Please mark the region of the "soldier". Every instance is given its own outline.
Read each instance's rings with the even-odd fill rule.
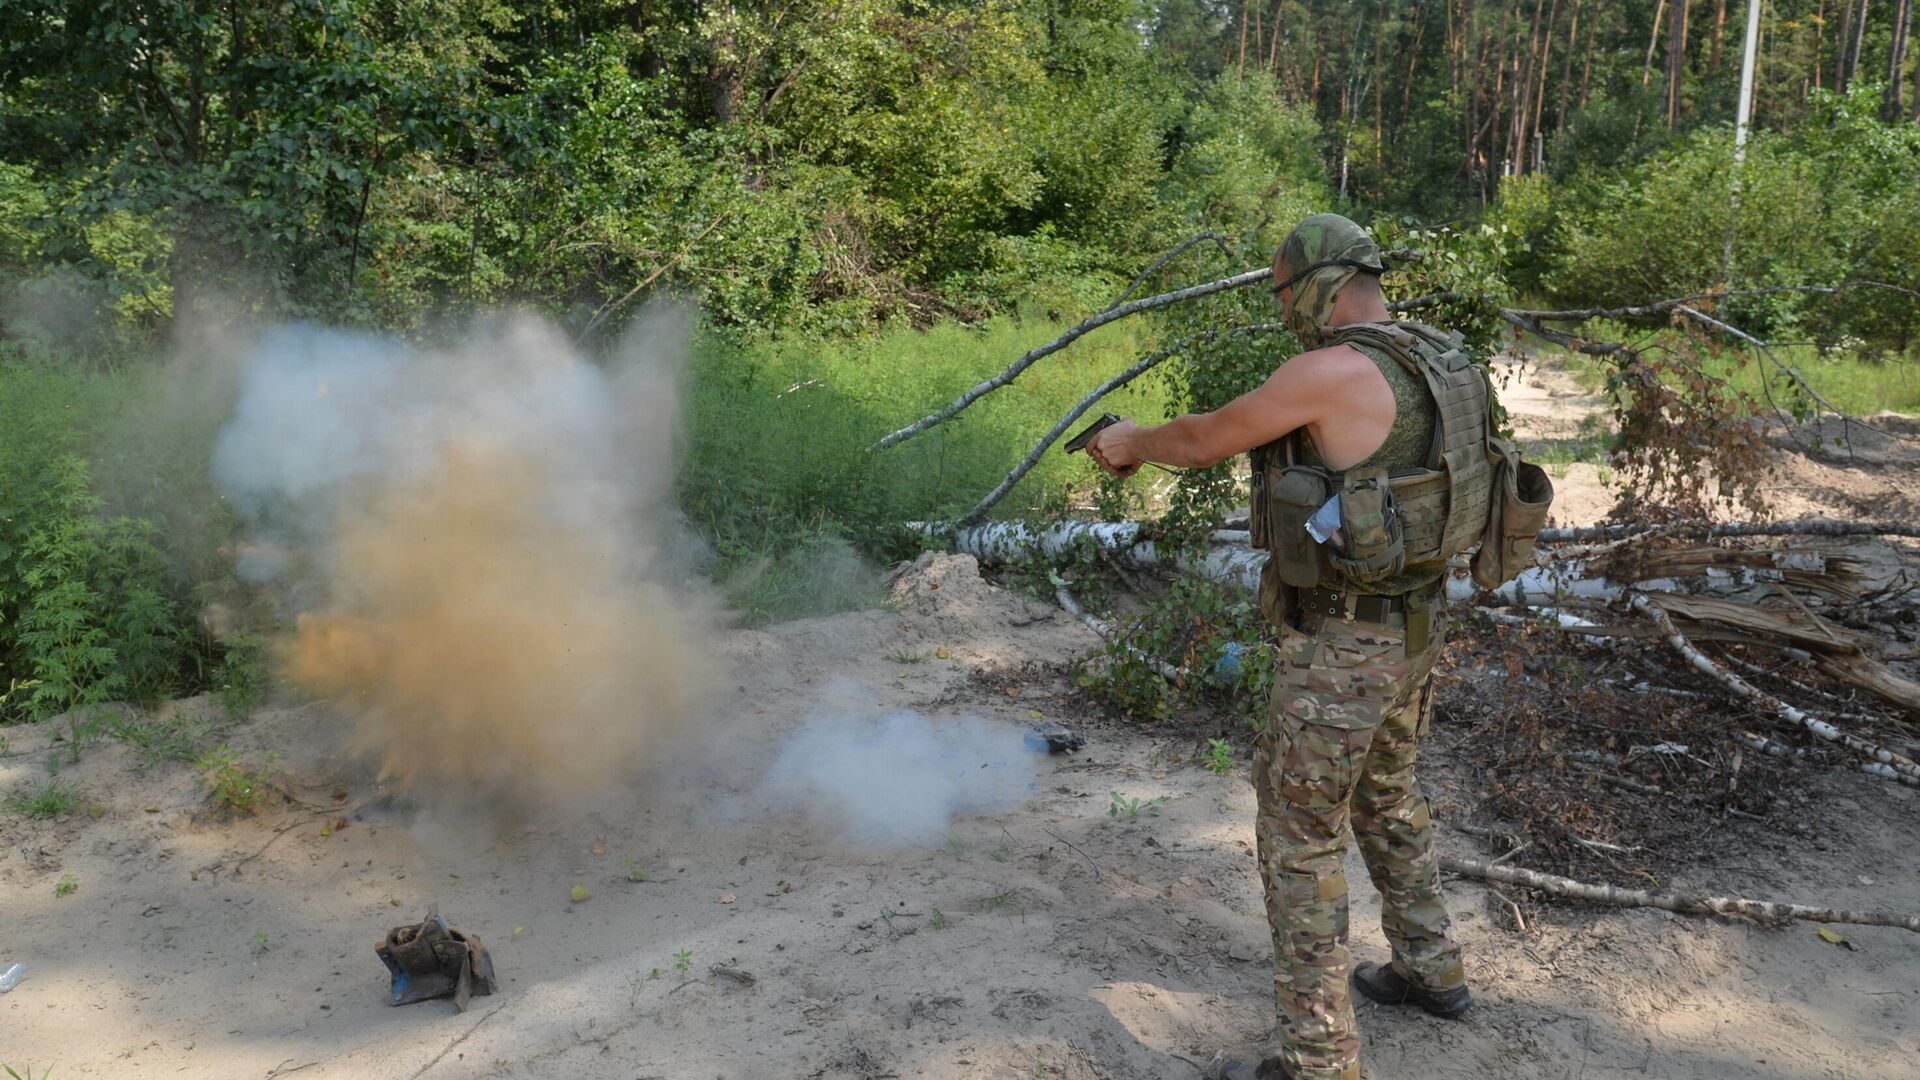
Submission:
[[[1430,714],[1433,665],[1444,636],[1441,583],[1447,558],[1479,541],[1488,521],[1491,389],[1483,369],[1468,360],[1456,335],[1392,318],[1381,295],[1381,253],[1362,227],[1336,214],[1316,214],[1299,223],[1275,254],[1273,280],[1286,324],[1307,350],[1282,364],[1263,385],[1218,410],[1147,428],[1125,420],[1099,433],[1087,448],[1103,469],[1124,478],[1149,461],[1175,466],[1210,466],[1246,450],[1253,454],[1253,541],[1271,552],[1262,580],[1261,608],[1280,628],[1279,663],[1267,727],[1257,735],[1254,765],[1259,859],[1276,955],[1276,998],[1283,1044],[1254,1069],[1241,1062],[1217,1062],[1218,1075],[1357,1080],[1359,1040],[1347,986],[1382,1004],[1415,1005],[1436,1016],[1458,1018],[1471,1001],[1439,888],[1429,806],[1413,776],[1416,751]],[[1350,966],[1344,857],[1349,823],[1381,900],[1392,963]]]

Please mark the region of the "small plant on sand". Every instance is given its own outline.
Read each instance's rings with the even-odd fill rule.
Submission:
[[[1208,740],[1208,749],[1204,765],[1207,770],[1218,775],[1226,775],[1232,772],[1234,765],[1234,750],[1232,744],[1226,739],[1213,738]]]
[[[269,948],[268,937],[264,931],[256,931],[253,939],[254,949],[255,955],[264,954]]]
[[[903,664],[921,664],[928,660],[930,654],[909,652],[903,650],[885,654],[884,658],[893,662]]]
[[[1111,799],[1107,813],[1110,818],[1117,820],[1135,820],[1144,811],[1153,816],[1158,816],[1158,808],[1171,801],[1169,795],[1146,800],[1136,797],[1123,796],[1115,790],[1109,794]]]
[[[946,927],[947,923],[946,917],[942,911],[936,907],[931,909],[928,924],[929,928],[936,931],[942,930]]]
[[[1002,913],[1024,912],[1022,901],[1022,891],[1018,888],[1009,888],[999,892],[981,897],[979,901],[982,911],[990,913],[998,912]]]
[[[51,1074],[54,1067],[50,1066],[36,1076],[30,1065],[23,1071],[18,1071],[10,1066],[4,1066],[7,1077],[11,1080],[46,1080]]]
[[[71,873],[66,873],[55,883],[54,893],[57,898],[69,896],[78,890],[78,884],[76,876]]]
[[[635,882],[644,882],[650,879],[642,866],[632,856],[623,856],[621,860],[622,865],[626,871],[628,880]]]
[[[240,812],[252,812],[264,798],[269,786],[265,770],[251,770],[244,766],[241,754],[224,744],[202,756],[195,764],[203,783],[217,800]]]
[[[690,970],[692,953],[690,949],[682,949],[674,952],[674,968],[677,972],[684,973]]]
[[[7,796],[4,805],[8,812],[36,819],[48,819],[64,815],[74,808],[78,799],[78,789],[73,785],[50,779],[36,789],[19,791]]]

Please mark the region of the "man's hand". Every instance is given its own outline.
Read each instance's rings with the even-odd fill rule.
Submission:
[[[1087,452],[1100,468],[1111,475],[1122,478],[1130,477],[1139,470],[1143,459],[1132,448],[1131,439],[1139,426],[1132,421],[1124,419],[1098,432],[1086,447]]]

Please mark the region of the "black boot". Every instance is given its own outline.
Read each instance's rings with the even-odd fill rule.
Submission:
[[[1352,970],[1351,979],[1354,988],[1367,998],[1384,1005],[1417,1005],[1431,1015],[1447,1019],[1459,1018],[1471,1005],[1471,994],[1465,986],[1444,990],[1428,989],[1406,978],[1391,966],[1369,962],[1356,965]]]

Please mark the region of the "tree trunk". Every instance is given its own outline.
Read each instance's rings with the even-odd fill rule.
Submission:
[[[1893,37],[1890,45],[1889,76],[1884,98],[1884,116],[1888,123],[1898,122],[1902,115],[1902,96],[1903,90],[1902,69],[1911,29],[1913,0],[1898,0],[1894,15]]]
[[[1584,57],[1578,108],[1583,109],[1588,102],[1600,12],[1596,10],[1588,32],[1586,49]]]
[[[1711,50],[1707,68],[1709,74],[1717,72],[1721,60],[1727,7],[1726,0],[1717,0],[1716,11],[1711,41]]]
[[[1854,27],[1854,40],[1848,65],[1848,73],[1847,80],[1849,84],[1858,76],[1860,62],[1869,13],[1871,0],[1861,0],[1860,11]]]
[[[1533,169],[1537,172],[1543,169],[1544,144],[1541,125],[1547,86],[1547,73],[1550,66],[1553,35],[1552,29],[1557,17],[1560,0],[1554,0],[1550,7],[1542,40],[1542,51],[1535,82],[1535,97],[1530,125],[1532,143],[1535,152]]]
[[[1244,76],[1248,32],[1249,26],[1249,11],[1251,4],[1251,0],[1243,0],[1239,21],[1239,31],[1238,54],[1236,72],[1237,76]]]
[[[1642,88],[1650,83],[1653,58],[1657,49],[1666,8],[1666,0],[1658,0],[1653,21],[1652,29],[1643,65]]]
[[[1556,132],[1564,130],[1567,122],[1569,98],[1573,82],[1572,75],[1574,62],[1577,52],[1580,18],[1585,6],[1585,0],[1576,0],[1572,13],[1560,86],[1556,104]]]
[[[1855,6],[1852,0],[1842,0],[1842,16],[1840,29],[1837,40],[1834,86],[1835,91],[1844,93],[1848,79],[1848,52],[1851,39]]]
[[[1813,68],[1813,85],[1815,89],[1824,89],[1824,31],[1826,15],[1825,10],[1826,0],[1819,0],[1815,21],[1815,38],[1812,52]]]
[[[1383,165],[1383,97],[1385,80],[1382,76],[1382,46],[1387,24],[1386,0],[1380,0],[1374,34],[1375,39],[1374,46],[1374,164],[1377,171]]]
[[[1687,50],[1689,0],[1678,0],[1672,5],[1666,60],[1666,80],[1664,102],[1666,125],[1670,129],[1676,126],[1679,116]]]

